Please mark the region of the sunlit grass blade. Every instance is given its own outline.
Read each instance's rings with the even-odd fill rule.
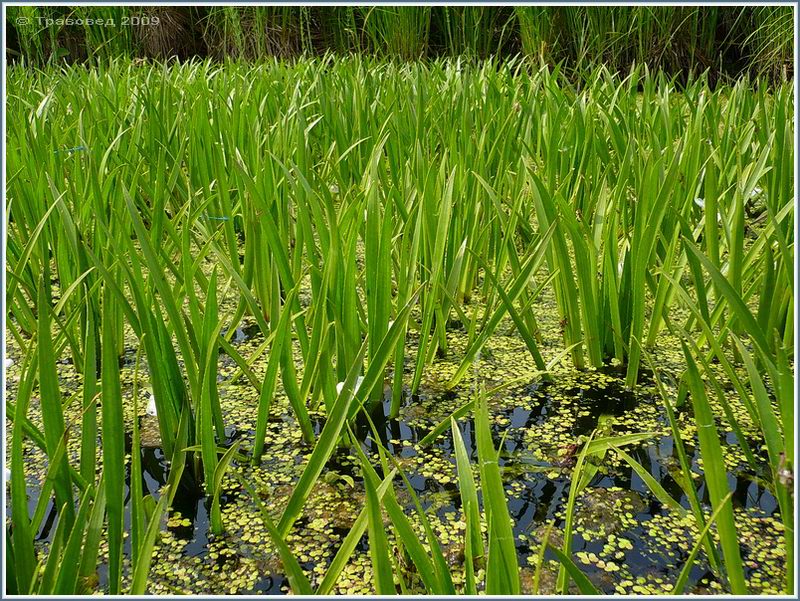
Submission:
[[[29,591],[35,574],[36,556],[33,543],[34,539],[29,514],[23,450],[24,433],[23,428],[24,420],[27,416],[36,367],[35,355],[29,351],[22,364],[22,376],[14,414],[11,443],[11,470],[10,487],[11,519],[14,525],[9,542],[13,545],[15,582],[19,594],[24,594]]]
[[[258,414],[253,452],[253,462],[259,462],[263,453],[264,442],[272,402],[276,386],[281,357],[289,332],[289,326],[291,319],[291,307],[298,289],[293,289],[288,295],[275,328],[271,334],[272,340],[267,367],[261,387],[258,408]]]
[[[169,498],[168,489],[162,490],[162,494],[155,508],[150,516],[146,529],[141,540],[137,555],[137,560],[134,566],[132,579],[129,593],[132,595],[143,595],[146,591],[147,579],[151,568],[152,556],[160,529],[162,518],[167,509],[167,503]]]
[[[74,594],[78,586],[79,568],[81,564],[73,559],[81,555],[85,529],[87,525],[91,506],[91,500],[95,492],[93,488],[87,488],[81,501],[76,516],[74,525],[64,546],[63,557],[56,579],[53,590],[53,594]]]
[[[394,528],[399,552],[404,549],[412,560],[427,590],[433,594],[453,594],[454,590],[452,582],[443,560],[438,542],[431,535],[429,525],[420,512],[426,541],[430,547],[433,558],[429,556],[411,522],[398,502],[394,487],[389,487],[386,494],[379,499]],[[407,478],[380,441],[377,429],[367,410],[364,410],[363,415],[368,421],[373,434],[373,442],[377,447],[383,472],[392,478],[398,473],[406,483]],[[372,487],[379,492],[381,483],[377,472],[361,448],[355,447],[356,451],[367,479],[371,482]],[[404,585],[401,577],[399,583],[402,589]],[[395,468],[390,468],[390,462],[395,464]]]
[[[486,594],[519,594],[520,588],[519,571],[511,519],[508,510],[504,489],[489,425],[488,404],[485,394],[480,394],[476,408],[475,433],[480,469],[482,495],[483,495],[489,538],[486,573]]]
[[[116,333],[112,319],[112,311],[113,295],[107,287],[103,296],[102,329],[102,394],[101,398],[102,416],[102,448],[103,470],[105,476],[107,513],[108,517],[109,569],[108,584],[110,594],[119,594],[121,587],[122,553],[124,522],[124,477],[125,473],[124,460],[125,451],[124,447],[125,435],[123,420],[122,399],[116,342]]]
[[[469,548],[469,556],[470,560],[465,562],[467,573],[465,578],[467,589],[467,594],[476,594],[472,561],[482,558],[484,554],[484,550],[480,527],[481,523],[477,492],[467,451],[459,428],[454,418],[451,416],[451,429],[453,436],[458,475],[459,488],[466,525],[465,543],[465,551]]]
[[[316,591],[316,595],[329,595],[345,567],[352,557],[360,540],[367,528],[368,518],[366,505],[356,517],[353,525],[337,551]],[[383,499],[391,484],[396,473],[393,469],[386,477],[377,488],[376,492],[379,500]]]
[[[369,543],[375,591],[380,595],[390,595],[396,592],[393,580],[388,542],[384,529],[381,506],[373,481],[365,475],[364,482],[366,493]]]
[[[91,513],[88,520],[81,556],[79,573],[80,585],[76,592],[82,593],[92,590],[95,584],[99,579],[97,572],[99,553],[99,549],[104,527],[106,502],[105,489],[105,480],[101,473],[96,489]]]
[[[734,491],[730,491],[710,516],[695,542],[689,555],[672,589],[672,594],[679,595],[684,594],[684,590],[688,581],[691,571],[695,564],[695,560],[711,528],[720,512],[726,505],[732,496]]]
[[[236,441],[225,453],[221,458],[215,468],[212,498],[211,515],[211,531],[217,535],[221,535],[224,529],[220,505],[220,498],[223,478],[229,467],[231,462],[239,448],[241,441]]]
[[[545,554],[550,542],[550,536],[554,523],[550,521],[544,530],[542,540],[537,553],[534,573],[531,588],[534,595],[540,594],[540,582],[542,570],[545,563]]]
[[[46,298],[44,286],[40,286],[38,302],[39,326],[38,355],[39,377],[43,423],[48,455],[54,456],[57,448],[66,437],[66,431],[54,353],[52,345],[51,331],[50,308]],[[66,455],[61,457],[54,484],[57,506],[64,508],[66,513],[62,516],[67,534],[71,530],[74,517],[72,486]]]
[[[299,515],[313,486],[338,442],[348,417],[356,413],[357,409],[364,403],[366,393],[383,375],[384,368],[401,333],[405,331],[405,321],[411,308],[413,298],[400,313],[383,340],[376,355],[366,370],[362,384],[354,394],[355,385],[367,347],[367,341],[363,344],[339,394],[320,434],[307,464],[289,500],[286,508],[277,527],[282,536],[288,533],[289,529]]]
[[[680,515],[685,515],[687,512],[664,488],[643,466],[627,453],[615,445],[614,448],[615,452],[630,465],[634,472],[638,475],[653,494],[664,506],[669,508]]]
[[[741,558],[737,533],[731,501],[723,501],[728,493],[727,472],[712,411],[705,392],[705,387],[688,348],[684,342],[683,349],[687,365],[687,377],[698,430],[701,453],[704,460],[704,475],[713,507],[721,507],[717,523],[725,564],[726,572],[732,592],[736,594],[746,594],[747,590]]]
[[[55,532],[53,536],[51,546],[45,562],[40,572],[37,568],[38,581],[36,584],[36,594],[43,594],[48,595],[53,593],[56,578],[63,559],[62,554],[62,550],[65,544],[65,539],[68,535],[66,531],[66,507],[62,506],[57,513],[59,517]]]

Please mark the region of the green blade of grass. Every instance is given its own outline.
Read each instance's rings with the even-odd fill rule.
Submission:
[[[65,543],[64,539],[68,536],[66,529],[66,507],[62,507],[58,512],[59,518],[46,561],[40,573],[37,569],[38,579],[38,586],[35,594],[43,594],[48,595],[53,593],[56,578],[61,564],[63,560],[62,549]]]
[[[34,373],[36,369],[36,356],[30,346],[21,367],[21,378],[14,415],[11,443],[11,476],[10,480],[11,496],[11,520],[14,526],[10,536],[14,551],[14,570],[17,587],[20,594],[27,593],[30,589],[35,575],[36,559],[33,542],[34,538],[28,511],[28,502],[23,451],[24,426],[34,381]]]
[[[132,595],[144,595],[146,591],[147,580],[151,567],[152,557],[161,524],[161,518],[166,511],[169,498],[169,487],[162,490],[162,494],[156,507],[149,519],[146,529],[140,543],[140,547],[137,554],[137,560],[133,567],[133,573],[129,593]]]
[[[442,564],[438,561],[436,550],[439,544],[434,540],[428,538],[428,543],[437,559],[433,560],[429,556],[410,521],[397,501],[395,491],[390,486],[386,494],[380,500],[394,527],[397,542],[405,548],[414,564],[428,592],[434,594],[453,594],[454,590],[451,579],[441,570]],[[381,465],[383,472],[393,476],[398,472],[405,481],[405,475],[399,467],[389,468],[389,454],[380,442],[380,437],[374,423],[365,408],[363,415],[367,419],[373,434],[373,443],[377,446],[381,459]],[[377,473],[360,447],[356,445],[355,449],[367,477],[376,491],[381,482]],[[427,539],[429,530],[425,529]]]
[[[580,569],[569,556],[559,549],[547,542],[547,547],[556,557],[566,571],[578,587],[581,594],[586,595],[599,595],[601,594],[584,573]]]
[[[316,595],[329,595],[345,567],[352,557],[360,540],[367,528],[368,517],[365,505],[356,518],[353,525],[337,551],[317,589]],[[381,483],[377,489],[378,499],[382,501],[396,473],[393,469]]]
[[[106,505],[105,486],[105,479],[101,474],[96,490],[91,514],[89,518],[81,554],[79,574],[82,585],[77,592],[81,593],[91,590],[91,582],[97,578],[97,569],[100,543],[103,532]]]
[[[469,537],[465,542],[465,548],[469,545],[472,558],[478,559],[484,556],[483,542],[480,533],[480,513],[476,486],[473,477],[468,454],[459,428],[454,418],[451,416],[451,426],[458,476],[459,488],[465,519],[469,519],[471,525]]]
[[[214,478],[211,513],[212,532],[216,535],[220,535],[224,530],[220,505],[220,497],[223,479],[234,456],[237,452],[242,441],[236,441],[225,453],[220,460],[215,469]]]
[[[690,352],[686,345],[682,343],[687,366],[687,377],[698,430],[701,453],[704,460],[704,474],[713,506],[721,507],[717,523],[725,564],[726,571],[731,590],[735,594],[747,594],[747,590],[739,547],[739,541],[731,501],[723,502],[728,492],[727,471],[725,465],[712,411],[707,398],[704,385]]]
[[[42,415],[47,452],[50,457],[54,456],[57,448],[67,436],[62,405],[51,335],[50,307],[45,296],[45,290],[43,284],[39,289],[38,307],[39,323],[38,355],[39,375]],[[67,535],[71,530],[74,517],[72,486],[66,454],[60,459],[55,476],[54,484],[57,506],[64,508],[65,513],[63,518]]]
[[[78,588],[78,580],[80,563],[72,559],[80,556],[86,527],[88,522],[91,498],[95,495],[93,488],[89,487],[85,492],[76,515],[75,522],[64,547],[63,557],[58,570],[52,594],[60,595],[75,594]]]
[[[122,553],[124,522],[124,478],[125,474],[124,459],[124,442],[125,438],[122,408],[122,400],[118,359],[116,352],[116,333],[112,319],[112,309],[113,295],[107,287],[103,294],[102,313],[102,394],[101,398],[102,416],[102,450],[103,470],[106,481],[106,499],[108,518],[109,568],[108,586],[111,594],[120,594],[122,574]]]
[[[616,453],[630,465],[634,472],[638,475],[653,494],[662,504],[682,516],[686,515],[686,511],[664,488],[642,465],[624,451],[615,445],[612,447]]]
[[[545,562],[545,554],[550,541],[550,534],[553,528],[554,522],[549,522],[544,531],[542,540],[536,558],[535,566],[532,585],[532,593],[536,595],[540,594],[540,584],[541,572]]]
[[[349,416],[355,414],[358,408],[364,402],[365,394],[382,378],[383,370],[400,335],[405,329],[405,323],[413,303],[415,296],[402,310],[384,338],[375,357],[366,370],[362,383],[357,392],[353,395],[355,385],[367,347],[367,341],[363,344],[339,394],[320,434],[307,464],[291,496],[277,527],[281,536],[285,536],[292,525],[299,515],[311,490],[336,446]]]
[[[487,517],[487,526],[489,534],[489,546],[486,573],[486,594],[519,595],[520,587],[519,571],[511,519],[508,510],[504,489],[489,425],[488,406],[486,396],[481,394],[476,408],[475,433],[480,465],[481,486]]]
[[[273,523],[265,506],[251,484],[245,481],[240,477],[241,484],[247,489],[251,496],[257,503],[260,511],[262,520],[274,545],[277,548],[293,594],[307,596],[313,595],[313,590],[309,581],[291,550],[286,543],[279,531]]]
[[[722,502],[712,513],[694,544],[690,553],[673,587],[671,593],[675,595],[681,595],[683,594],[696,558],[711,528],[720,512],[728,502],[732,496],[734,491],[730,491],[722,501]]]
[[[588,440],[583,446],[576,462],[571,481],[570,489],[566,509],[566,517],[564,529],[564,539],[562,551],[563,554],[568,560],[571,554],[572,538],[573,531],[572,525],[576,500],[578,495],[581,491],[580,486],[583,480],[582,469],[588,453],[588,450],[594,436],[595,432],[593,431]],[[560,594],[565,595],[568,591],[567,573],[569,572],[569,564],[562,562],[562,566],[559,570],[556,587]]]
[[[465,558],[465,571],[464,578],[465,594],[472,595],[477,595],[477,585],[474,565],[474,561],[484,555],[483,541],[480,530],[480,514],[476,489],[467,452],[460,431],[455,420],[451,416],[451,429],[453,433],[454,449],[456,454],[459,488],[466,527],[464,540]]]
[[[282,350],[286,344],[286,339],[289,335],[289,327],[291,316],[291,302],[298,290],[294,289],[288,295],[275,329],[271,336],[274,336],[271,347],[266,371],[264,377],[259,398],[257,422],[253,453],[253,463],[259,462],[262,455],[271,406],[276,385]]]
[[[364,482],[366,494],[369,544],[375,590],[378,595],[389,595],[397,593],[394,585],[387,537],[384,528],[381,507],[373,481],[365,474]],[[368,468],[362,467],[362,471]]]

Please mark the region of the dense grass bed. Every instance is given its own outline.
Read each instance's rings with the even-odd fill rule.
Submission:
[[[101,69],[8,69],[6,458],[10,469],[8,591],[43,593],[403,593],[580,594],[782,593],[793,585],[794,204],[792,86],[745,81],[710,88],[703,77],[681,85],[640,68],[622,76],[598,68],[576,82],[524,61],[400,63],[328,58],[251,65],[201,63],[154,65],[113,62]]]

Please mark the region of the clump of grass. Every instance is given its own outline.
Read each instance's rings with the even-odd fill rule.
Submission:
[[[760,75],[786,79],[793,76],[792,58],[794,50],[793,42],[794,18],[792,8],[787,6],[773,6],[771,7],[754,7],[751,12],[742,14],[743,19],[750,24],[750,31],[744,39],[742,45],[749,50],[748,56],[754,72]]]
[[[369,47],[377,54],[383,56],[396,56],[405,60],[419,59],[424,56],[427,50],[431,11],[430,7],[374,6],[363,10],[362,37],[369,41]]]

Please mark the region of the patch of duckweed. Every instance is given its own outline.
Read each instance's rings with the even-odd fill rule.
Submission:
[[[411,483],[428,516],[459,591],[463,591],[464,525],[450,434],[446,431],[429,447],[418,443],[430,430],[467,402],[478,384],[489,390],[493,435],[500,456],[520,559],[523,594],[533,593],[533,571],[546,524],[554,523],[550,536],[553,546],[563,545],[564,511],[578,448],[603,418],[604,436],[652,432],[651,439],[625,447],[683,505],[687,502],[677,483],[682,478],[665,412],[646,371],[635,393],[624,389],[624,371],[617,365],[604,370],[576,371],[561,359],[548,382],[543,382],[524,344],[506,316],[461,382],[451,391],[445,386],[458,368],[470,339],[465,329],[455,326],[448,332],[446,353],[427,369],[419,396],[407,396],[398,422],[387,420],[385,444]],[[178,499],[165,521],[155,550],[148,592],[154,594],[240,594],[289,592],[282,566],[253,501],[238,483],[240,477],[251,484],[274,519],[279,518],[312,450],[302,440],[286,396],[279,383],[266,436],[264,454],[258,465],[233,463],[223,484],[222,511],[225,535],[213,538],[209,532],[207,499]],[[603,592],[625,594],[668,594],[698,535],[693,519],[665,509],[616,453],[610,450],[599,463],[596,476],[576,501],[573,558]],[[314,586],[318,585],[365,502],[363,483],[353,451],[343,447],[333,456],[286,541]],[[784,576],[783,531],[772,497],[760,487],[724,417],[724,408],[712,395],[727,467],[743,492],[735,494],[736,516],[750,591],[767,594],[780,592]],[[148,387],[146,363],[140,365],[138,412],[134,414],[132,401],[136,339],[128,328],[125,339],[126,355],[120,366],[127,429],[139,419],[148,485],[164,483],[168,467],[160,453],[157,419],[146,414]],[[253,446],[259,391],[224,352],[219,359],[220,402],[229,434],[241,440],[244,453]],[[80,391],[83,379],[69,360],[58,363],[58,372],[69,427],[68,454],[76,465],[80,446]],[[363,537],[332,592],[342,594],[374,594],[367,537]],[[547,291],[534,306],[545,361],[553,360],[563,347],[553,295]],[[245,319],[231,336],[238,353],[249,359],[256,380],[263,377],[268,357],[258,351],[264,339],[254,322]],[[696,486],[703,468],[689,402],[676,408],[677,426],[689,452]],[[665,329],[659,333],[653,353],[663,373],[679,375],[685,363],[676,340]],[[728,389],[727,404],[756,453],[761,453],[758,431],[743,403]],[[47,465],[45,455],[27,439],[24,445],[26,476],[34,492],[43,480]],[[725,588],[710,575],[701,553],[691,592],[722,593]],[[409,557],[398,555],[396,578],[412,593],[424,590]],[[426,540],[411,494],[398,479],[395,493],[421,540]],[[21,352],[10,335],[6,341],[13,364],[8,371],[6,391],[12,398],[19,382]],[[548,553],[540,574],[539,593],[554,593],[559,564]],[[470,418],[459,421],[468,450],[476,461]],[[36,427],[43,428],[36,387],[28,416]],[[415,348],[412,332],[404,374],[410,380]],[[236,300],[226,296],[221,302],[221,314],[235,314]],[[319,428],[325,420],[324,406],[309,413]],[[37,548],[44,556],[51,532],[42,532]],[[372,441],[365,448],[376,466],[380,463]],[[395,534],[387,521],[386,527],[392,549]],[[298,374],[304,368],[295,347]],[[664,382],[674,396],[675,382]],[[485,567],[476,565],[479,578]]]

